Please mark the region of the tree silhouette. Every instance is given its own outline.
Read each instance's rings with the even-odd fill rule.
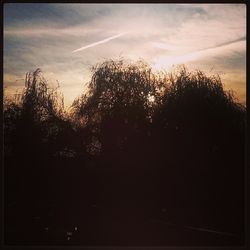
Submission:
[[[162,184],[169,193],[169,196],[178,208],[173,211],[173,217],[177,216],[180,221],[185,219],[189,223],[199,223],[203,222],[224,230],[243,230],[243,219],[238,216],[243,214],[244,190],[244,135],[245,111],[244,107],[236,102],[231,92],[225,92],[219,76],[208,77],[200,71],[194,72],[189,72],[183,67],[175,74],[169,74],[161,104],[155,113],[154,120],[154,128],[157,139],[155,145],[159,154],[157,158],[162,166]],[[239,214],[234,217],[234,213]],[[234,199],[234,205],[231,204]]]
[[[26,75],[25,88],[19,100],[4,100],[4,143],[6,223],[5,222],[6,240],[11,243],[23,243],[31,241],[35,243],[65,243],[65,237],[58,232],[66,231],[77,223],[81,229],[81,235],[75,242],[87,242],[91,237],[90,244],[99,244],[100,234],[110,239],[109,246],[119,238],[122,245],[127,240],[133,245],[144,244],[153,245],[157,242],[168,244],[172,239],[166,238],[166,232],[162,225],[154,224],[157,230],[153,232],[152,221],[169,221],[174,224],[210,228],[235,234],[237,243],[243,242],[244,218],[244,165],[245,107],[239,104],[231,92],[225,91],[219,76],[208,76],[201,71],[189,72],[184,66],[171,73],[153,72],[148,64],[143,61],[132,63],[122,60],[117,61],[109,60],[93,67],[91,79],[85,92],[73,102],[70,111],[65,112],[62,95],[45,80],[40,69]],[[177,243],[196,244],[195,240],[178,230]],[[41,224],[46,228],[54,228],[50,234],[40,228]],[[227,244],[228,242],[213,240],[211,244]],[[33,216],[43,218],[38,225]],[[113,227],[119,228],[119,236],[113,231]]]
[[[150,149],[150,135],[153,112],[158,100],[159,96],[157,92],[159,77],[151,72],[150,67],[145,62],[141,61],[136,64],[132,64],[122,61],[114,61],[110,60],[93,68],[93,75],[89,85],[89,91],[74,102],[73,107],[76,116],[85,121],[85,129],[90,131],[92,135],[89,142],[89,151],[96,156],[98,167],[106,169],[106,177],[100,185],[106,194],[106,200],[111,199],[115,195],[120,202],[130,204],[135,208],[142,205],[146,211],[146,205],[141,201],[140,205],[138,203],[139,199],[152,200],[152,196],[145,198],[145,193],[149,193],[150,187],[150,172],[152,172],[152,167],[149,163]]]
[[[104,62],[104,63],[93,68],[93,75],[89,85],[88,93],[75,100],[73,104],[73,108],[76,115],[84,120],[86,127],[93,127],[93,131],[97,132],[99,129],[99,134],[104,137],[99,139],[102,146],[104,147],[112,144],[107,142],[113,139],[113,148],[118,148],[122,145],[117,145],[116,140],[120,143],[125,138],[117,138],[114,134],[118,129],[119,133],[126,130],[126,128],[142,124],[149,120],[152,112],[152,108],[153,104],[150,98],[156,98],[156,94],[155,77],[148,65],[143,62],[139,62],[138,64],[126,64],[122,60],[117,62],[112,60]],[[108,138],[104,139],[105,135],[104,129],[106,131],[113,129],[113,134],[112,139],[108,134]],[[112,126],[117,126],[117,129],[108,127],[114,125]]]
[[[11,100],[5,102],[4,113],[4,128],[5,156],[4,160],[5,166],[5,190],[7,190],[5,198],[5,203],[7,207],[11,204],[16,204],[6,211],[6,218],[10,225],[7,224],[7,231],[14,227],[20,229],[21,225],[27,224],[27,229],[32,222],[32,218],[33,214],[38,213],[41,201],[48,203],[53,198],[55,191],[55,187],[60,184],[56,180],[57,176],[55,166],[61,165],[62,160],[56,158],[56,154],[61,151],[66,147],[70,147],[69,142],[65,138],[72,130],[70,123],[64,117],[63,99],[55,89],[49,86],[48,82],[43,77],[40,68],[32,73],[27,73],[25,81],[25,87],[21,96],[20,100]],[[16,215],[20,218],[15,221]],[[22,232],[19,237],[23,237]]]

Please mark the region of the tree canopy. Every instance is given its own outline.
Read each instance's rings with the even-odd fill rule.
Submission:
[[[15,221],[11,218],[22,217],[32,225],[32,206],[38,212],[40,196],[49,204],[53,201],[57,204],[55,211],[72,211],[72,202],[75,210],[66,223],[70,224],[73,218],[87,220],[89,214],[95,218],[94,213],[90,208],[94,205],[102,207],[102,213],[108,215],[112,212],[124,218],[120,225],[132,216],[139,222],[147,218],[170,219],[178,223],[193,223],[199,227],[205,224],[226,231],[234,231],[239,234],[244,230],[244,183],[245,107],[238,103],[232,92],[226,91],[219,76],[210,76],[200,71],[189,71],[183,66],[172,72],[154,72],[145,61],[134,63],[123,60],[108,60],[92,68],[92,76],[83,94],[74,101],[69,111],[65,110],[62,96],[58,89],[52,87],[43,76],[40,69],[26,75],[24,90],[19,100],[6,100],[4,104],[4,152],[7,197],[5,202],[19,201],[19,206],[9,212],[7,219],[9,232],[13,227],[20,228],[15,237],[26,237],[17,223],[23,226],[21,219]],[[132,235],[134,222],[131,222],[130,232],[124,229],[123,235]],[[87,233],[89,229],[86,224],[82,223],[83,232]],[[19,197],[24,197],[26,204],[21,206]],[[47,223],[52,219],[43,212]],[[167,209],[167,215],[161,213],[163,207]],[[57,216],[57,220],[64,221],[64,217]]]

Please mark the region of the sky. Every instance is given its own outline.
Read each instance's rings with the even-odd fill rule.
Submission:
[[[4,49],[3,53],[4,85],[4,95],[9,96],[15,94],[24,87],[25,74],[40,67],[46,79],[53,84],[58,82],[67,106],[84,91],[91,76],[91,67],[108,59],[118,59],[122,57],[134,61],[145,59],[155,71],[160,70],[170,71],[176,66],[185,64],[189,70],[203,70],[207,75],[220,74],[226,90],[232,90],[240,103],[245,104],[246,100],[246,5],[242,4],[68,4],[42,4],[6,3],[4,7]]]

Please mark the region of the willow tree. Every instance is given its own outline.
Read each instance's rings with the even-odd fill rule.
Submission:
[[[73,103],[73,108],[75,113],[93,133],[93,137],[95,141],[94,145],[100,145],[95,149],[103,152],[107,150],[112,152],[112,150],[121,151],[125,150],[128,141],[131,141],[130,148],[137,147],[136,141],[146,137],[150,133],[149,128],[151,122],[153,111],[159,97],[157,90],[157,76],[153,74],[150,67],[145,62],[141,61],[137,63],[129,63],[122,60],[118,61],[109,60],[93,68],[93,74],[88,86],[87,94],[83,95]]]
[[[64,119],[64,111],[63,98],[55,88],[49,85],[49,84],[43,76],[41,70],[39,68],[33,72],[26,74],[25,86],[17,104],[15,101],[10,101],[6,104],[4,113],[5,135],[6,141],[10,135],[15,137],[15,142],[10,143],[16,146],[16,151],[25,156],[35,150],[37,151],[38,147],[50,139],[58,134]],[[8,133],[9,128],[15,124],[16,130]],[[14,109],[18,112],[19,116],[13,114]],[[26,146],[22,146],[23,142]]]
[[[204,223],[210,223],[212,227],[222,230],[237,231],[243,230],[243,217],[238,214],[243,214],[244,202],[244,167],[245,127],[246,109],[238,101],[230,91],[226,91],[218,74],[209,76],[200,71],[190,72],[183,66],[177,72],[167,74],[164,93],[161,98],[161,103],[158,107],[153,117],[154,121],[155,141],[158,163],[161,168],[161,191],[170,198],[164,201],[165,205],[172,201],[173,205],[172,215],[178,220],[188,223],[196,223],[200,225]],[[189,216],[179,216],[185,214]]]
[[[142,61],[135,63],[126,62],[122,60],[118,61],[109,60],[93,68],[93,74],[88,86],[87,92],[74,102],[73,107],[76,116],[83,124],[82,137],[84,141],[87,132],[90,136],[87,144],[88,152],[93,155],[100,174],[97,180],[100,180],[99,187],[100,196],[111,206],[112,204],[116,205],[123,204],[123,211],[117,208],[120,213],[126,216],[127,212],[125,208],[131,206],[137,218],[149,214],[154,204],[154,197],[153,192],[156,188],[153,175],[154,169],[152,149],[152,137],[151,130],[153,113],[160,97],[159,91],[159,87],[161,80],[159,76],[153,73],[149,65]],[[142,210],[146,213],[141,214],[137,212]],[[113,197],[117,197],[115,201],[112,201]]]

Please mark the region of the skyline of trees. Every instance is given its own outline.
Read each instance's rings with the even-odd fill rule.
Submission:
[[[223,241],[207,241],[208,244],[242,244],[244,237],[244,201],[245,123],[246,113],[245,107],[239,104],[231,92],[225,91],[219,76],[208,76],[200,71],[189,72],[184,66],[174,72],[164,73],[153,73],[149,65],[142,61],[136,63],[108,60],[94,67],[92,77],[88,85],[88,91],[76,99],[67,113],[63,106],[63,98],[58,90],[49,88],[49,84],[43,77],[40,69],[27,74],[24,91],[19,102],[6,101],[4,109],[4,144],[6,224],[6,241],[11,242],[39,242],[60,243],[65,242],[63,236],[57,237],[56,231],[47,238],[46,234],[40,232],[32,215],[43,217],[43,222],[53,228],[60,224],[62,228],[70,227],[74,223],[80,223],[82,238],[75,242],[81,242],[87,239],[91,225],[83,222],[90,217],[94,219],[93,225],[103,225],[103,230],[100,234],[109,234],[109,245],[117,240],[112,234],[112,225],[119,227],[123,236],[120,242],[125,242],[127,237],[131,244],[141,244],[147,233],[142,230],[142,224],[152,220],[165,220],[180,224],[211,228],[235,234],[236,238]],[[33,237],[27,238],[19,226],[24,224],[22,220],[26,221],[27,229]],[[168,240],[153,234],[154,239],[167,244]],[[96,227],[92,242],[98,242],[99,233]],[[186,244],[196,244],[194,239],[185,239]],[[133,234],[141,230],[141,237],[134,239]],[[95,215],[96,206],[102,217]],[[128,228],[122,226],[129,222]]]

